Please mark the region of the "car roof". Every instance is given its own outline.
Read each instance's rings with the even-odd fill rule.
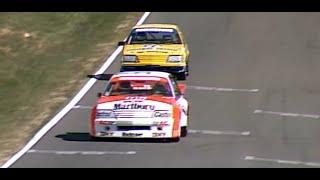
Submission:
[[[178,26],[175,24],[143,24],[141,25],[137,25],[133,27],[133,29],[140,28],[169,28],[178,29]]]
[[[132,76],[137,77],[137,76],[152,77],[157,77],[164,78],[168,79],[170,74],[165,72],[155,71],[127,71],[125,72],[120,72],[116,74],[114,74],[113,78],[120,77],[128,77]]]

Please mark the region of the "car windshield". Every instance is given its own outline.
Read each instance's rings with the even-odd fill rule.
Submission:
[[[159,81],[153,80],[119,80],[115,81],[111,81],[107,87],[105,93],[106,96],[128,95],[147,96],[156,95],[160,96],[171,97],[172,96],[172,92],[168,83],[168,82]]]
[[[134,29],[131,33],[128,40],[128,44],[181,44],[181,40],[179,36],[179,35],[175,29],[166,28],[137,28],[139,29]]]

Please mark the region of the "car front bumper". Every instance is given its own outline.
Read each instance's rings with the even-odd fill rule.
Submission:
[[[128,71],[158,71],[171,73],[173,74],[186,72],[186,67],[184,66],[158,66],[152,65],[148,66],[149,65],[145,66],[122,66],[120,70],[121,72]]]

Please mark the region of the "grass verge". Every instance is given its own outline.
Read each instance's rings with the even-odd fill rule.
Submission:
[[[83,84],[86,80],[85,75],[94,72],[102,64],[105,57],[110,54],[116,47],[118,41],[124,39],[131,27],[135,24],[142,14],[137,12],[131,13],[118,13],[114,12],[110,13],[56,13],[52,12],[48,13],[3,13],[0,13],[0,164],[3,164],[12,155],[24,145],[39,128],[49,120],[48,118],[54,114],[62,105],[66,103]]]

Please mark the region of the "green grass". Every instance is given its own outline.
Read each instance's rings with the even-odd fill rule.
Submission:
[[[116,48],[117,42],[125,37],[130,29],[143,13],[52,13],[0,13],[0,163],[20,148],[40,126],[44,124],[53,113],[70,99],[74,92],[80,88],[86,80],[84,75],[94,72],[103,62],[104,57],[109,54]],[[28,38],[24,37],[24,33],[30,33],[32,36]]]

